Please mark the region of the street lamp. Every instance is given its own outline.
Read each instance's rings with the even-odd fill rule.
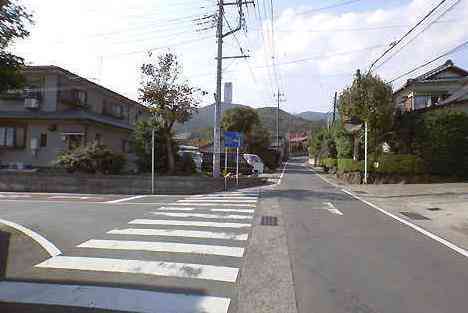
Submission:
[[[354,117],[350,119],[349,119],[344,122],[344,126],[347,131],[351,133],[355,136],[356,133],[362,129],[363,123],[360,119]],[[364,121],[365,134],[365,138],[364,167],[364,181],[363,179],[364,184],[367,184],[368,178],[368,122]],[[354,142],[353,153],[353,157],[356,161],[357,157],[357,146],[356,142]]]

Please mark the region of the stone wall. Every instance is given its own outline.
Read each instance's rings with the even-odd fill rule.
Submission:
[[[33,173],[0,173],[0,192],[44,192],[98,194],[151,194],[151,176],[145,175],[136,175],[132,176],[118,175],[94,175],[72,174],[67,175],[59,174]],[[220,191],[224,191],[224,178],[216,178],[191,176],[189,177],[156,177],[155,188],[157,194],[199,194]],[[230,180],[228,184],[229,190],[262,185],[266,183],[266,179],[254,177],[245,177],[240,179],[238,188],[235,184],[235,181]]]

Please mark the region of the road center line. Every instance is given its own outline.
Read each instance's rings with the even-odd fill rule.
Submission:
[[[175,203],[172,203],[169,205],[174,206],[203,206],[214,206],[218,207],[222,206],[235,207],[256,207],[256,204],[234,203],[218,203],[200,202],[179,202]]]
[[[323,203],[329,207],[328,209],[327,209],[330,213],[338,215],[343,215],[343,213],[334,206],[333,203],[329,202],[325,202]]]
[[[78,257],[56,256],[45,261],[35,266],[39,268],[48,268],[78,270],[89,271],[126,273],[173,277],[201,279],[231,282],[236,282],[238,273],[238,268],[196,264],[178,263],[159,261],[148,261],[104,258]]]
[[[35,241],[45,250],[53,257],[57,256],[62,254],[62,252],[51,242],[41,235],[23,226],[16,223],[12,222],[2,219],[0,219],[0,223],[15,229],[29,237]]]
[[[288,162],[286,162],[282,170],[282,172],[279,179],[277,183],[277,185],[280,185],[284,176],[286,168],[287,168],[288,164]]]
[[[106,201],[105,203],[109,203],[111,204],[115,203],[119,203],[132,200],[143,198],[148,196],[144,195],[138,195],[140,196],[135,196],[119,199],[110,201]]]

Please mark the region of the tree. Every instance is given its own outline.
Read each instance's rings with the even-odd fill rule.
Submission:
[[[20,88],[24,81],[22,76],[20,73],[20,69],[24,64],[24,60],[21,58],[5,51],[12,42],[17,39],[22,39],[29,36],[29,32],[25,27],[32,22],[32,17],[23,6],[18,5],[15,1],[7,0],[0,0],[0,94],[8,90]]]
[[[199,102],[198,94],[206,95],[200,89],[191,87],[187,81],[182,78],[182,66],[178,60],[177,56],[171,52],[167,52],[157,57],[157,61],[153,64],[151,63],[142,65],[141,70],[143,77],[139,91],[141,100],[148,106],[153,114],[161,120],[160,127],[161,135],[164,139],[165,149],[167,153],[169,172],[173,173],[175,169],[175,163],[174,150],[172,136],[172,130],[175,123],[183,123],[189,120],[193,113],[197,111]]]
[[[243,133],[245,136],[249,136],[254,128],[256,126],[260,124],[260,119],[258,113],[254,109],[246,107],[239,107],[228,110],[223,114],[223,118],[221,123],[222,127],[225,131],[235,131]]]
[[[137,123],[133,135],[133,145],[137,160],[136,162],[139,172],[150,172],[152,164],[152,130],[155,129],[155,147],[156,171],[160,173],[166,173],[168,170],[168,160],[165,141],[163,141],[168,139],[162,135],[161,125],[155,118],[146,120],[142,120]],[[173,158],[176,159],[176,154],[173,148]],[[175,145],[173,141],[171,145]]]
[[[344,120],[351,118],[357,118],[364,122],[367,121],[369,126],[369,142],[374,142],[370,150],[377,151],[378,144],[384,142],[392,129],[393,123],[394,113],[393,96],[392,87],[377,76],[368,73],[362,76],[359,69],[351,86],[347,88],[341,93],[339,101],[339,111]]]

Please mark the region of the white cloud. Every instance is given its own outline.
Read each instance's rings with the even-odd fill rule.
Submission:
[[[24,4],[36,11],[36,24],[29,39],[18,43],[16,50],[30,62],[37,64],[58,64],[89,78],[99,78],[103,84],[133,98],[137,98],[140,64],[146,60],[145,53],[125,54],[129,52],[164,46],[212,35],[211,40],[171,48],[182,57],[186,74],[193,83],[213,93],[215,88],[215,68],[216,42],[213,31],[206,33],[196,33],[190,18],[181,18],[208,12],[214,13],[215,1],[211,4],[211,10],[201,9],[198,2],[182,7],[168,0],[156,2],[147,0],[117,1],[97,0],[65,1],[59,0],[23,0]],[[335,90],[339,90],[349,83],[353,72],[358,68],[364,69],[385,49],[381,48],[346,54],[340,52],[359,50],[378,45],[387,44],[397,39],[439,1],[435,0],[414,0],[409,3],[386,9],[352,11],[340,14],[326,10],[314,15],[301,15],[297,13],[307,8],[288,8],[280,12],[275,24],[275,39],[278,64],[309,58],[317,58],[306,62],[279,66],[278,77],[289,101],[282,106],[287,110],[295,112],[306,110],[328,110]],[[264,67],[266,62],[271,64],[271,47],[268,37],[270,26],[268,20],[258,24],[251,14],[248,21],[249,30],[247,39],[242,32],[237,36],[242,46],[251,48],[250,70],[245,60],[239,60],[224,73],[224,80],[234,81],[234,101],[257,106],[274,105],[269,80],[276,80],[273,71]],[[468,29],[465,24],[468,17],[468,5],[463,1],[442,20],[456,19],[457,22],[435,24],[377,72],[385,78],[389,79],[453,47],[468,37]],[[240,53],[236,43],[232,37],[225,39],[225,55],[236,55]],[[463,66],[468,66],[467,52],[454,56],[454,60]],[[380,27],[404,25],[404,27],[362,31],[355,29]],[[259,27],[265,30],[267,44],[265,45],[258,31]],[[210,94],[205,103],[213,102]],[[225,68],[233,61],[225,61]]]

